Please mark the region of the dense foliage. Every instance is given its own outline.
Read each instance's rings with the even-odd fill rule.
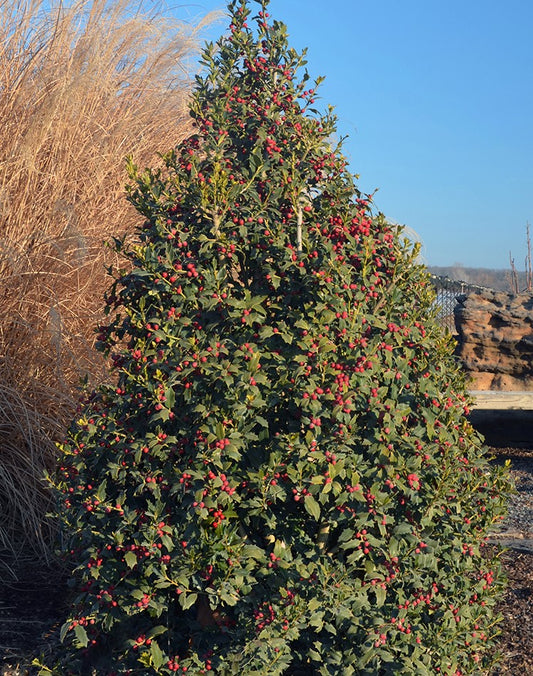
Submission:
[[[487,532],[501,517],[508,488],[505,473],[488,465],[481,440],[466,420],[465,385],[452,356],[452,344],[435,321],[427,272],[416,263],[416,252],[382,216],[372,216],[370,198],[357,191],[340,150],[331,146],[335,117],[311,109],[316,92],[305,73],[298,77],[304,58],[288,47],[284,25],[269,20],[266,0],[259,3],[255,32],[248,25],[250,2],[230,2],[230,34],[204,50],[205,75],[198,79],[191,106],[196,132],[166,157],[166,169],[140,173],[131,166],[130,200],[147,219],[134,244],[115,243],[128,262],[107,296],[109,324],[100,328],[101,350],[112,360],[114,381],[89,397],[63,446],[62,465],[55,481],[65,552],[73,561],[75,599],[55,668],[62,673],[171,674],[435,674],[463,674],[481,671],[494,630],[492,611],[501,576],[498,562],[481,555]]]

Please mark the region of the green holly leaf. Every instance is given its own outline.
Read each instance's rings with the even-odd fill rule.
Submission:
[[[305,508],[310,515],[317,521],[320,519],[320,508],[319,504],[311,494],[307,494],[304,499],[304,504]]]
[[[86,647],[88,644],[88,637],[87,633],[85,629],[81,624],[77,624],[74,629],[75,634],[77,643],[80,647]]]
[[[165,661],[165,656],[161,649],[156,641],[152,640],[150,647],[150,651],[152,664],[156,671],[160,671],[159,670]]]
[[[180,604],[183,609],[186,610],[192,606],[196,603],[198,597],[198,593],[187,593],[183,592],[185,593],[180,594],[179,599]]]
[[[135,553],[131,551],[127,551],[124,557],[126,563],[130,568],[134,568],[137,564],[137,557]]]

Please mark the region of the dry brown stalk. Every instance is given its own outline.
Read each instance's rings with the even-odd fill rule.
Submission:
[[[139,217],[124,199],[125,155],[131,155],[139,166],[157,166],[159,153],[169,151],[190,129],[187,101],[192,75],[188,68],[199,46],[201,28],[218,17],[211,15],[195,28],[164,16],[159,9],[145,12],[141,3],[128,0],[79,0],[51,8],[41,0],[0,0],[0,504],[0,546],[13,549],[15,539],[44,551],[48,540],[41,530],[47,495],[41,484],[42,469],[54,461],[54,440],[72,415],[79,377],[87,373],[96,381],[100,375],[100,357],[94,353],[94,328],[100,317],[103,292],[109,282],[104,270],[112,261],[103,240],[132,231]]]
[[[525,262],[526,284],[526,290],[530,293],[533,289],[533,284],[532,255],[531,243],[530,230],[530,225],[531,224],[527,223],[526,230],[527,248],[527,252]]]
[[[511,252],[509,252],[510,269],[509,281],[511,289],[511,293],[516,294],[520,292],[518,277],[518,273],[516,267],[514,259],[511,254]]]
[[[509,253],[510,267],[511,269],[508,278],[509,284],[511,289],[511,293],[518,294],[524,291],[531,293],[533,290],[533,278],[532,255],[532,250],[529,221],[526,226],[526,240],[527,250],[525,260],[525,270],[523,276],[520,274],[525,284],[523,288],[521,288],[519,280],[519,274],[516,268],[515,262],[510,251]]]

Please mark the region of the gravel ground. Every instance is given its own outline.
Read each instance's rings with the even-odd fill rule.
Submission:
[[[533,553],[533,450],[508,448],[496,449],[496,462],[502,462],[506,459],[511,460],[512,474],[517,493],[511,499],[509,503],[509,513],[503,525],[499,538],[506,546],[510,545],[516,548]]]
[[[495,676],[533,675],[533,448],[513,448],[499,447],[494,449],[498,463],[511,459],[512,474],[517,492],[509,503],[509,514],[504,524],[502,532],[496,541],[508,548],[502,557],[509,579],[509,584],[506,592],[499,605],[499,610],[504,617],[499,647],[502,657],[499,667],[494,672]]]

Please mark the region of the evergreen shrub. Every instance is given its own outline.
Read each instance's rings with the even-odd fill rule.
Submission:
[[[488,464],[482,440],[466,419],[469,403],[464,380],[454,360],[452,339],[437,325],[428,275],[407,239],[372,208],[371,199],[358,190],[339,147],[331,145],[337,122],[331,110],[324,115],[313,109],[316,85],[310,85],[303,57],[288,46],[285,26],[269,19],[267,0],[261,1],[250,28],[251,2],[230,2],[230,33],[204,51],[205,74],[198,78],[190,108],[196,131],[166,156],[164,169],[140,172],[131,165],[130,199],[145,219],[135,244],[114,243],[128,263],[107,294],[108,323],[99,329],[100,348],[111,361],[114,382],[89,395],[62,448],[61,467],[54,480],[65,553],[72,560],[74,601],[56,658],[59,673],[268,675],[287,674],[478,674],[488,667],[495,630],[494,604],[503,582],[499,561],[483,552],[488,532],[501,520],[509,487],[506,471]]]

